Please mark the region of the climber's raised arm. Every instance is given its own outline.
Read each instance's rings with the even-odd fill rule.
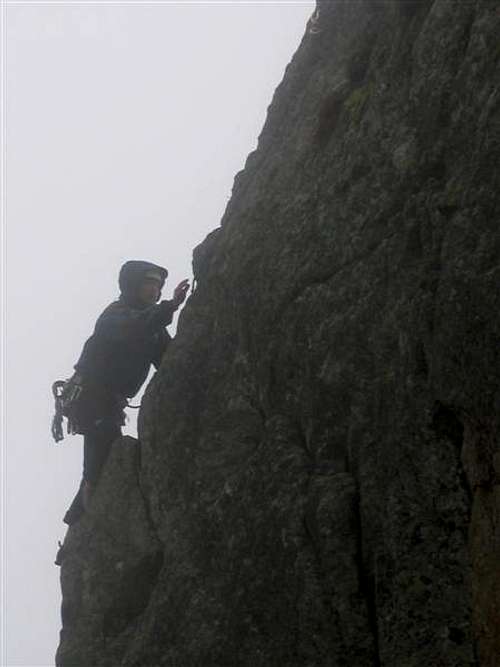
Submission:
[[[172,322],[174,313],[177,308],[173,300],[164,300],[159,303],[140,310],[135,309],[118,301],[108,306],[97,321],[95,328],[95,335],[106,339],[118,341],[144,338],[154,334]]]
[[[120,341],[147,337],[153,335],[172,322],[174,313],[184,301],[190,284],[187,279],[178,284],[171,300],[163,300],[157,304],[163,285],[160,274],[151,271],[146,273],[142,281],[138,284],[132,297],[126,300],[122,297],[117,301],[109,305],[96,322],[95,334],[111,340]]]

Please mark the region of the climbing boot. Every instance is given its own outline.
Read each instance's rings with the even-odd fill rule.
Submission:
[[[82,482],[72,502],[63,519],[63,522],[69,526],[73,525],[78,522],[85,512],[83,504],[82,495],[82,490],[83,482]]]
[[[58,549],[54,563],[58,566],[61,566],[64,558],[64,545],[60,542],[62,541],[58,541]]]

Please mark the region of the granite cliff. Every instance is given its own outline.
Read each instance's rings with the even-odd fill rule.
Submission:
[[[68,532],[61,572],[63,598],[58,667],[377,667],[494,667],[500,665],[500,345],[500,182],[500,10],[497,1],[321,1],[274,97],[258,145],[237,177],[222,223],[194,252],[195,289],[181,316],[177,336],[142,401],[138,442],[128,437],[115,444],[87,517]]]

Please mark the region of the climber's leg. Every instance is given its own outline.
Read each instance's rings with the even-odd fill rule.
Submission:
[[[88,430],[84,437],[83,480],[93,488],[97,482],[103,467],[109,455],[113,442],[122,435],[121,428],[114,416],[109,416],[98,420]]]
[[[89,502],[98,480],[103,467],[109,455],[113,442],[122,435],[121,427],[116,418],[111,416],[98,420],[89,428],[84,436],[84,452],[83,477],[78,491],[63,519],[66,524],[71,525],[77,522],[88,508]]]

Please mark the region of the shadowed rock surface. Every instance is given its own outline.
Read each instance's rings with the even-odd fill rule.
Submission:
[[[116,443],[88,517],[68,533],[62,570],[63,624],[58,666],[164,667],[496,667],[500,656],[500,457],[498,408],[500,400],[500,238],[499,221],[500,103],[500,12],[497,2],[389,1],[321,2],[271,104],[258,146],[237,178],[222,224],[193,253],[197,288],[182,313],[176,338],[146,394],[140,416],[140,461],[132,438]]]
[[[138,483],[138,474],[140,464],[138,442],[131,437],[124,437],[115,444],[88,512],[80,522],[68,530],[64,545],[61,581],[63,600],[61,612],[63,627],[56,663],[71,665],[108,665],[114,667],[119,664],[114,657],[123,653],[130,635],[136,626],[137,619],[146,608],[163,562],[162,547],[148,513],[148,508]]]

